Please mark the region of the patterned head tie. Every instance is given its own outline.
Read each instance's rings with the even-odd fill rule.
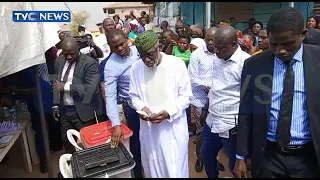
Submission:
[[[154,32],[150,30],[148,30],[139,35],[135,40],[135,45],[139,52],[140,53],[147,53],[147,51],[151,49],[151,48],[155,46],[158,41],[158,35]]]

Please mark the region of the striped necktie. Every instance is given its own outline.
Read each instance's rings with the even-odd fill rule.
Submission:
[[[69,65],[64,75],[63,80],[62,82],[65,83],[67,82],[70,71],[73,64],[74,63],[69,63]]]

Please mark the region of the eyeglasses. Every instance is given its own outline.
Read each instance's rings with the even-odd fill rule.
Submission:
[[[158,50],[160,46],[160,43],[155,50],[144,54],[140,54],[141,59],[144,60],[147,58],[152,59],[154,59],[156,56],[158,52]]]

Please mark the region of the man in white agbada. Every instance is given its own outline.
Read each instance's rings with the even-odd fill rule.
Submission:
[[[140,115],[140,134],[141,154],[142,164],[144,169],[145,177],[150,178],[189,178],[188,161],[188,144],[189,138],[187,122],[186,109],[189,105],[192,94],[190,82],[186,66],[179,58],[160,52],[160,47],[157,34],[152,31],[146,31],[137,37],[135,44],[140,54],[141,60],[136,62],[131,69],[131,75],[129,95],[136,110],[145,112],[149,115]]]

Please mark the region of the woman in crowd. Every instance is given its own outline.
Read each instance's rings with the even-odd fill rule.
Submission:
[[[319,22],[319,18],[315,16],[310,16],[308,19],[306,27],[307,29],[314,28],[318,28]]]

